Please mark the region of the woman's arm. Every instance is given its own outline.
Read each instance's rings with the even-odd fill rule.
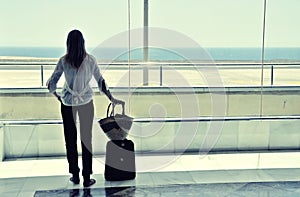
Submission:
[[[108,99],[112,101],[114,99],[110,92],[110,91],[107,87],[104,79],[102,79],[101,86],[102,87],[101,90],[108,98]]]
[[[57,83],[61,76],[63,72],[62,60],[60,59],[55,68],[51,76],[48,80],[46,84],[49,91],[49,92],[54,93],[56,91],[57,87]]]
[[[95,66],[94,71],[93,75],[96,80],[98,85],[99,90],[103,92],[108,98],[112,103],[120,104],[124,102],[114,98],[111,93],[104,79],[101,74],[97,64],[95,62],[94,68]]]
[[[120,100],[114,98],[110,92],[110,90],[108,89],[104,79],[102,81],[102,91],[109,99],[112,103],[118,104],[122,104],[124,102]]]
[[[60,59],[55,68],[51,76],[48,80],[46,84],[49,91],[51,93],[61,102],[61,98],[57,93],[56,91],[57,87],[57,83],[61,76],[63,72],[62,62],[61,62],[62,60]]]

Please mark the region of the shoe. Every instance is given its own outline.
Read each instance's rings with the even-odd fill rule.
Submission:
[[[80,180],[79,177],[75,177],[73,175],[70,179],[70,181],[74,183],[75,184],[79,184]]]
[[[85,187],[88,187],[96,183],[96,180],[94,179],[88,179],[90,180],[85,180],[83,183],[84,188]]]

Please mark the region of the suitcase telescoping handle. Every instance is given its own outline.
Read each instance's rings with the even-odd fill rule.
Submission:
[[[122,105],[122,115],[125,115],[125,103],[126,102],[122,101],[118,103],[111,103],[108,105],[107,112],[107,117],[109,117],[109,111],[111,106],[112,106],[112,110],[110,116],[114,116],[115,114],[114,115],[115,106],[119,104],[120,105]]]

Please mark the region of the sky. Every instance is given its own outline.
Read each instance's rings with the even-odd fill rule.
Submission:
[[[128,0],[35,0],[0,0],[0,22],[1,32],[0,47],[13,46],[65,47],[66,38],[69,31],[73,29],[78,29],[83,32],[86,42],[86,47],[93,47],[98,45],[115,35],[128,30]],[[149,27],[156,27],[165,28],[179,32],[194,40],[202,46],[207,47],[260,47],[262,43],[263,5],[263,0],[149,0]],[[275,47],[300,47],[300,24],[298,20],[300,17],[300,0],[267,0],[266,37],[266,46]],[[130,29],[143,28],[143,0],[130,0]]]

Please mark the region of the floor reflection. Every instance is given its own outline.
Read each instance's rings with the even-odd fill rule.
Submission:
[[[36,191],[35,197],[68,196],[77,196],[88,197],[92,196],[96,197],[100,196],[111,197],[135,197],[158,196],[168,197],[173,196],[206,196],[210,197],[221,196],[300,196],[300,182],[266,182],[262,183],[228,183],[202,184],[180,185],[169,185],[153,187],[137,187],[133,186],[127,187],[114,187],[100,188],[84,189],[62,190]]]
[[[35,197],[52,197],[56,196],[61,197],[67,196],[72,197],[96,197],[100,196],[111,197],[134,197],[136,188],[135,186],[132,186],[128,187],[117,187],[99,188],[95,188],[73,189],[55,190],[39,191],[35,192]]]
[[[125,197],[134,197],[135,195],[135,193],[136,187],[132,186],[130,187],[117,187],[105,188],[106,197],[114,196]]]
[[[80,196],[80,190],[78,189],[74,189],[70,190],[69,196],[72,197],[76,197]]]
[[[84,188],[83,191],[82,196],[80,190],[81,189],[74,189],[70,190],[69,195],[69,197],[81,197],[79,196],[86,197],[91,197],[93,196],[90,188]]]

